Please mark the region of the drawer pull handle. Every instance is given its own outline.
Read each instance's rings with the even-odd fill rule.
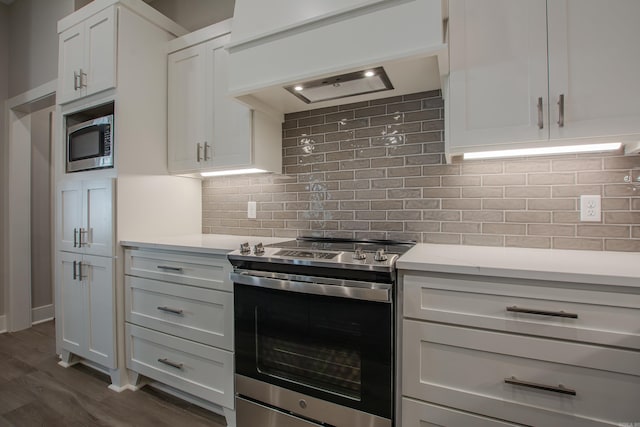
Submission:
[[[504,379],[504,382],[508,384],[549,391],[557,393],[575,396],[577,394],[575,390],[568,388],[560,384],[557,386],[553,386],[536,383],[520,380],[513,376],[512,377]]]
[[[176,309],[164,306],[158,306],[157,308],[158,310],[174,314],[179,315],[183,315],[183,310],[181,309]]]
[[[552,311],[533,309],[523,308],[515,306],[507,306],[506,309],[509,312],[523,313],[530,314],[534,314],[548,316],[568,318],[572,318],[576,319],[578,318],[578,314],[561,311]]]
[[[162,265],[158,265],[157,268],[157,269],[176,272],[182,273],[183,269],[184,268],[178,267],[166,266]]]
[[[181,363],[174,362],[166,358],[160,358],[156,360],[161,363],[170,366],[177,369],[183,369],[183,364]]]

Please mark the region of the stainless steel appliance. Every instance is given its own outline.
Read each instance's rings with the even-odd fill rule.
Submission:
[[[293,241],[268,246],[256,245],[253,249],[245,245],[227,256],[234,267],[231,277],[234,283],[236,382],[237,427],[327,426],[343,427],[388,427],[393,425],[394,399],[394,286],[396,279],[395,262],[399,255],[411,247],[414,242],[374,241],[358,241],[339,239],[300,238]]]
[[[113,134],[114,115],[110,114],[69,126],[67,128],[66,161],[66,172],[74,172],[93,169],[110,168],[114,167]]]

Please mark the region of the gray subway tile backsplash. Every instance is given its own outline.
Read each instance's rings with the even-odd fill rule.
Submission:
[[[620,153],[576,155],[444,163],[444,103],[438,90],[286,114],[283,126],[283,175],[239,176],[210,178],[203,181],[203,232],[292,238],[301,235],[361,238],[403,238],[426,243],[640,252],[640,191],[622,181],[631,169],[640,168],[640,156],[624,156]],[[602,223],[580,223],[579,198],[583,194],[602,195]],[[247,219],[247,203],[257,201],[257,219]]]

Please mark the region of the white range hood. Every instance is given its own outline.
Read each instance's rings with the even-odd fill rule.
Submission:
[[[444,41],[446,12],[446,0],[236,0],[231,41],[227,47],[230,54],[229,94],[252,107],[280,116],[285,113],[325,107],[430,90],[441,88],[441,77],[448,73],[447,45]]]

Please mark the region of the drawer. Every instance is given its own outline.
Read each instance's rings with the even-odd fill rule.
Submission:
[[[229,278],[232,268],[225,255],[208,255],[186,254],[148,250],[128,249],[125,253],[125,274],[133,276],[220,290],[233,291],[233,285]]]
[[[410,318],[489,329],[636,349],[640,350],[640,327],[637,320],[640,316],[640,293],[621,293],[612,288],[552,282],[529,281],[476,276],[450,275],[417,275],[409,274],[403,276],[403,316]]]
[[[266,406],[252,401],[247,400],[241,397],[236,397],[237,426],[249,426],[254,427],[265,426],[288,427],[321,427],[318,423],[300,418],[287,412],[272,408]]]
[[[444,426],[451,427],[505,427],[512,426],[517,427],[522,425],[499,420],[492,419],[482,416],[452,409],[423,402],[408,398],[402,398],[402,427],[440,427]]]
[[[613,425],[640,420],[640,406],[637,401],[640,394],[640,352],[608,348],[592,345],[559,341],[408,320],[403,320],[403,395],[441,405],[457,408],[461,410],[530,425],[557,425],[579,427]],[[541,389],[534,385],[548,386],[550,390]],[[575,390],[576,395],[570,395],[568,389]]]
[[[129,276],[125,276],[125,298],[126,320],[134,324],[205,344],[233,351],[233,297],[232,293],[165,282]]]
[[[129,324],[126,324],[126,344],[127,367],[138,373],[213,403],[230,408],[234,408],[233,353]]]

